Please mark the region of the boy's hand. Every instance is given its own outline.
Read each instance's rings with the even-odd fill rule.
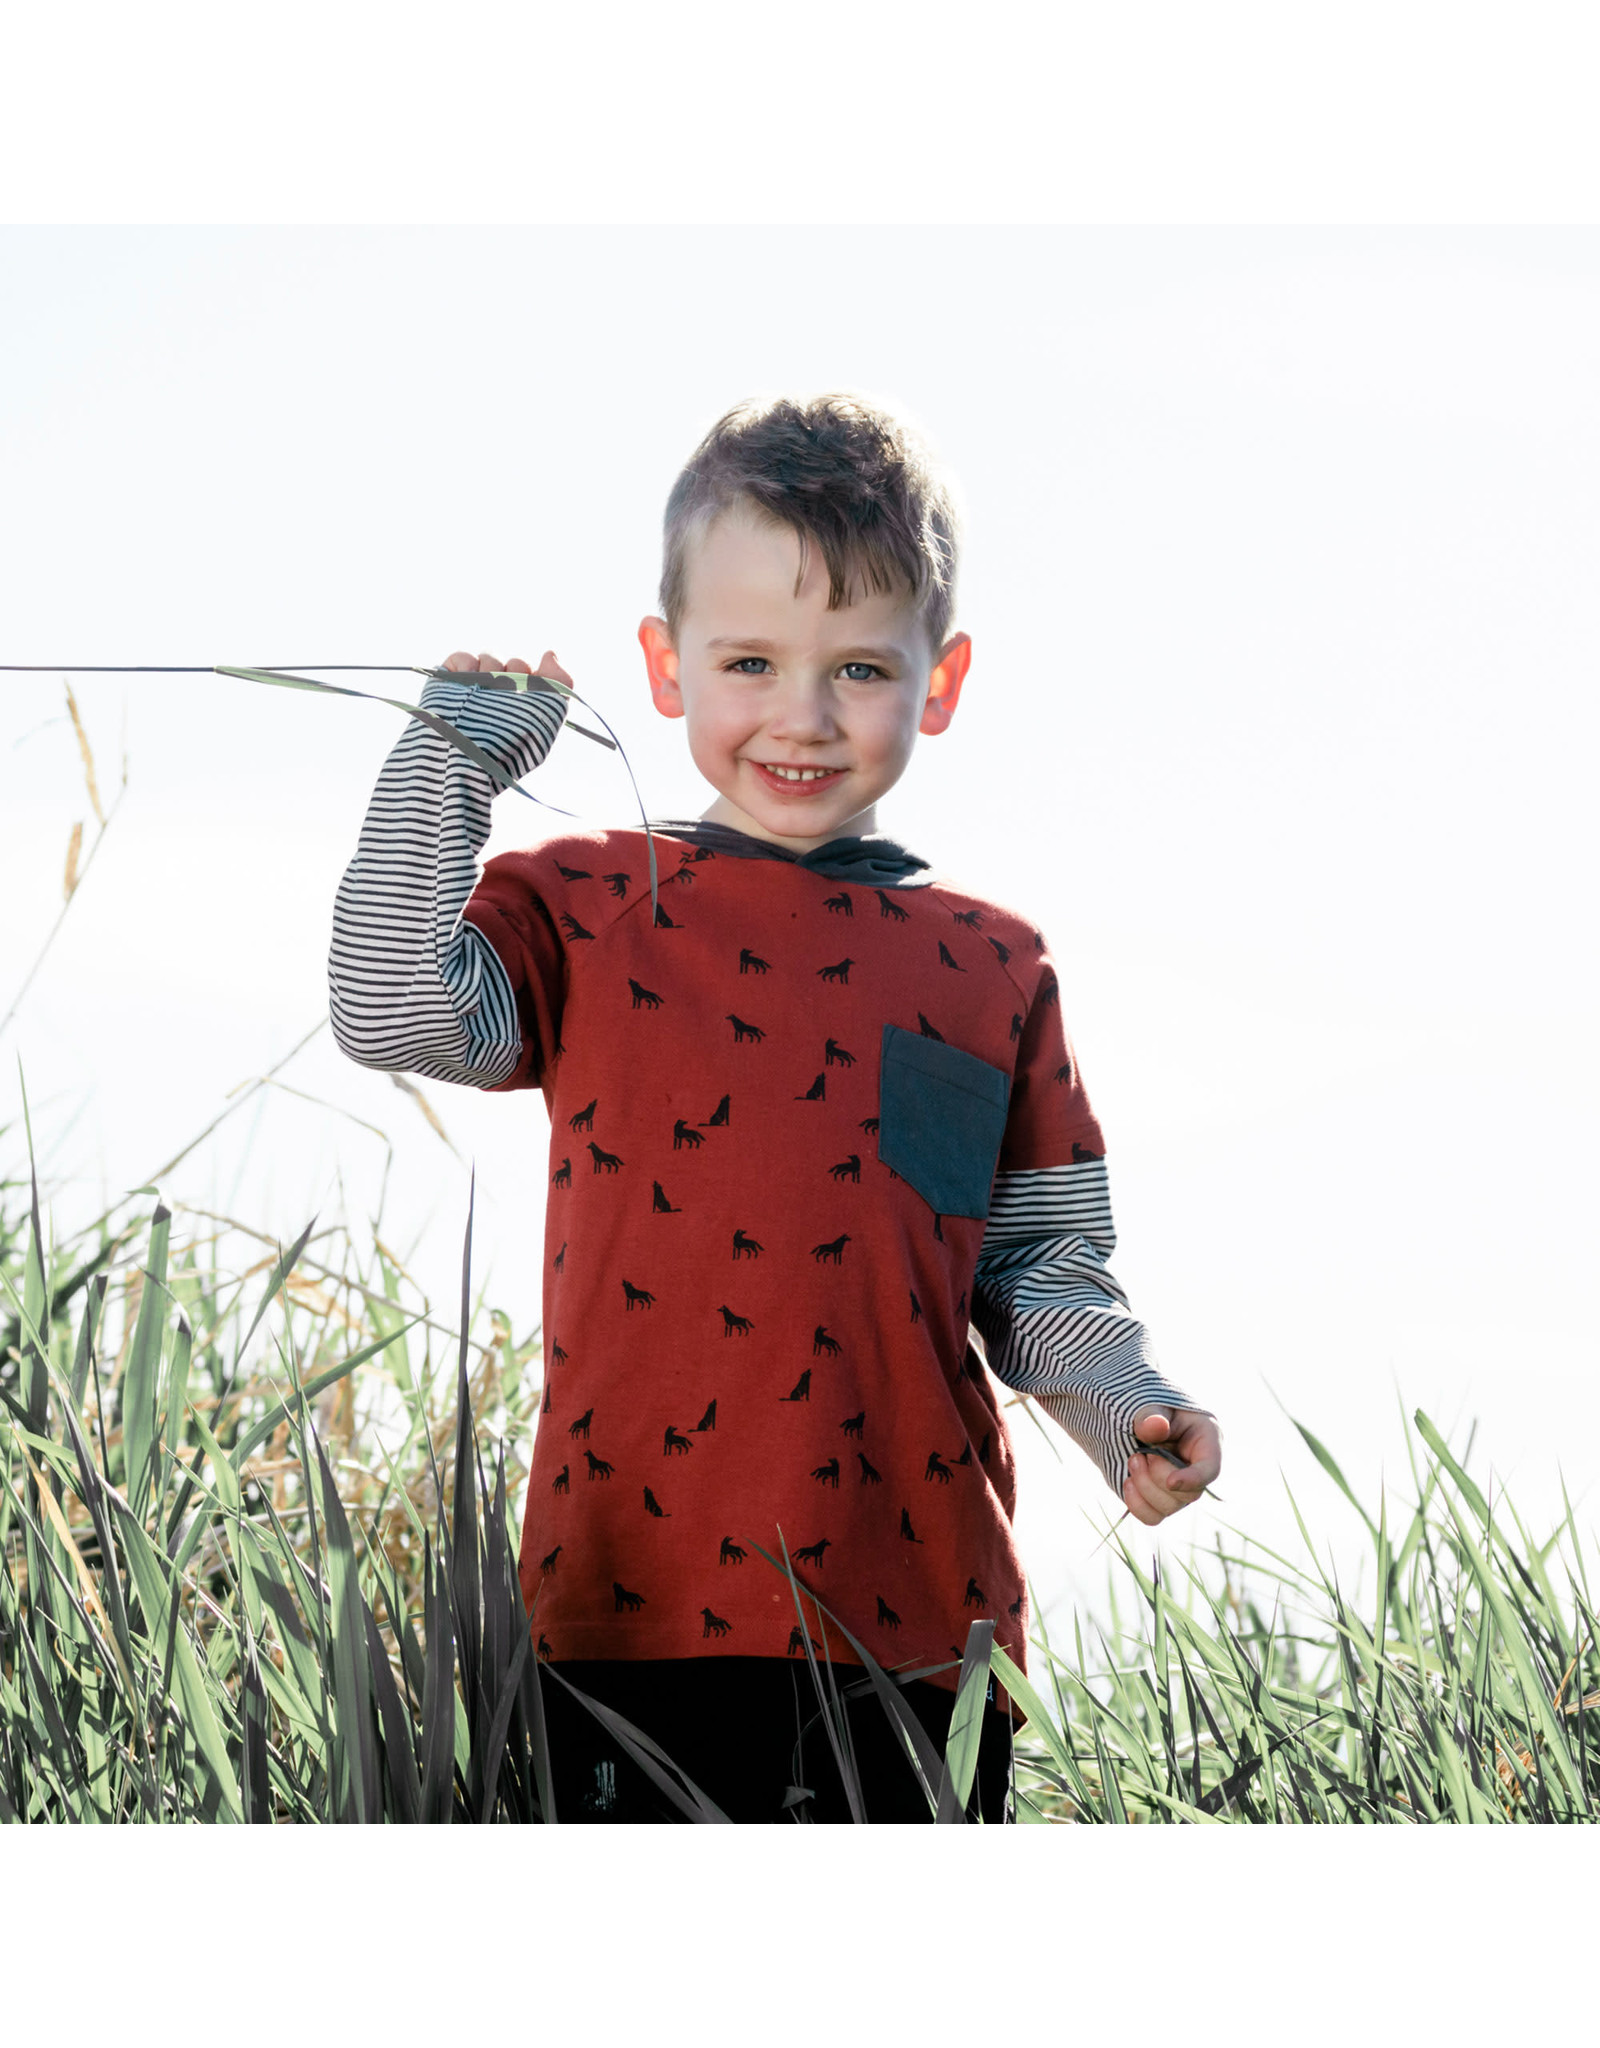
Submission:
[[[1130,1457],[1123,1497],[1130,1514],[1149,1527],[1193,1502],[1220,1473],[1221,1453],[1220,1431],[1213,1416],[1190,1410],[1148,1406],[1134,1419],[1134,1432],[1141,1442],[1175,1454],[1183,1463],[1175,1465],[1162,1455],[1135,1453]]]
[[[537,670],[532,670],[524,659],[516,656],[503,663],[491,654],[481,653],[476,657],[459,651],[450,655],[440,665],[443,669],[462,674],[498,672],[547,675],[574,687],[572,679],[556,660],[553,651],[547,650],[542,656]]]

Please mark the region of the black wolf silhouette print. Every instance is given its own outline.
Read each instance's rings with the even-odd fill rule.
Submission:
[[[849,972],[854,963],[853,958],[847,957],[839,962],[823,966],[817,970],[818,977],[831,982],[847,985],[849,980]]]
[[[730,1095],[724,1094],[711,1117],[705,1120],[705,1128],[720,1127],[728,1125],[730,1118]]]
[[[870,1136],[876,1136],[879,1130],[879,1118],[875,1115],[860,1120],[859,1125],[863,1132]]]
[[[636,1612],[646,1603],[645,1596],[639,1593],[630,1591],[622,1586],[619,1582],[613,1581],[614,1612]]]
[[[866,1411],[862,1410],[852,1417],[843,1419],[840,1425],[842,1431],[849,1438],[860,1441],[863,1437]]]
[[[747,1552],[730,1537],[726,1536],[721,1541],[718,1560],[719,1566],[731,1564],[737,1566],[746,1560]]]
[[[848,891],[840,891],[835,895],[824,899],[824,907],[832,913],[853,917],[853,903]]]
[[[1044,950],[1044,940],[1041,932],[1035,931],[1033,934],[1033,942],[1034,948],[1037,953],[1042,953]]]
[[[732,1013],[726,1013],[726,1019],[734,1027],[734,1043],[763,1040],[766,1034],[763,1028],[740,1019]]]
[[[910,1321],[913,1325],[923,1319],[923,1311],[919,1300],[914,1290],[909,1290],[911,1307]]]
[[[561,1364],[566,1362],[569,1354],[558,1342],[552,1342],[550,1356],[552,1364]]]
[[[901,1512],[900,1525],[900,1534],[903,1539],[912,1543],[920,1544],[923,1540],[916,1536],[907,1507],[903,1507]]]
[[[732,1623],[716,1614],[706,1605],[701,1610],[703,1621],[703,1637],[725,1637],[732,1629]]]
[[[669,1512],[662,1508],[650,1488],[646,1485],[643,1489],[643,1503],[646,1510],[653,1518],[671,1518]]]
[[[1058,979],[1053,972],[1048,972],[1041,980],[1037,990],[1037,999],[1041,1004],[1053,1005],[1059,1002],[1060,987]]]
[[[592,1405],[569,1426],[569,1437],[586,1439],[590,1437],[594,1409]]]
[[[950,952],[942,940],[938,945],[938,952],[941,963],[948,968],[962,972],[967,972]]]
[[[839,1485],[840,1466],[838,1457],[834,1457],[822,1465],[812,1470],[811,1474],[812,1478],[837,1490]]]
[[[716,1423],[717,1402],[714,1397],[709,1403],[700,1421],[694,1427],[695,1433],[706,1432],[715,1433]]]
[[[992,1437],[992,1433],[986,1431],[979,1446],[978,1455],[979,1463],[986,1466],[989,1461]]]
[[[994,950],[1001,965],[1006,965],[1011,957],[1010,950],[1001,940],[989,934],[987,942]]]
[[[781,1398],[787,1402],[809,1402],[812,1369],[807,1368],[801,1374],[795,1386],[788,1395]]]
[[[935,1449],[930,1452],[924,1476],[925,1482],[935,1480],[944,1485],[950,1485],[952,1476],[951,1469]]]
[[[1073,1163],[1085,1163],[1097,1160],[1105,1156],[1084,1146],[1074,1139],[1072,1147],[1072,1153]]]
[[[733,1256],[736,1260],[742,1256],[757,1257],[764,1251],[764,1246],[741,1228],[736,1228],[732,1236]]]
[[[664,903],[658,900],[654,911],[654,923],[657,928],[670,929],[681,929],[681,921],[673,919],[667,911]]]
[[[664,1433],[663,1456],[674,1454],[680,1455],[689,1453],[694,1447],[690,1436],[679,1431],[672,1425],[668,1424]]]
[[[809,1638],[804,1630],[797,1623],[791,1630],[786,1655],[793,1656],[803,1654],[808,1639],[814,1654],[820,1655],[822,1645],[814,1638]]]
[[[567,1242],[563,1241],[561,1248],[552,1260],[552,1267],[555,1272],[560,1272],[564,1271],[565,1258],[567,1249]]]
[[[593,1131],[595,1114],[598,1104],[598,1098],[593,1098],[590,1103],[568,1118],[570,1128],[576,1134],[582,1131]]]
[[[621,1156],[601,1148],[591,1139],[587,1146],[593,1161],[593,1172],[598,1175],[602,1172],[616,1173],[625,1162]]]
[[[874,892],[878,899],[881,917],[890,918],[898,922],[905,922],[909,914],[903,906],[895,902],[881,887]]]
[[[636,1287],[623,1277],[621,1284],[625,1293],[626,1311],[631,1312],[636,1305],[647,1309],[654,1305],[655,1297],[650,1291]]]
[[[542,1574],[548,1574],[556,1571],[559,1558],[563,1545],[559,1543],[541,1559],[539,1568]]]
[[[876,1485],[882,1483],[882,1474],[867,1459],[863,1452],[857,1451],[857,1456],[860,1469],[860,1483]]]
[[[698,1130],[680,1118],[675,1123],[673,1129],[673,1150],[681,1150],[687,1148],[693,1150],[702,1147],[705,1141]]]
[[[825,1537],[814,1544],[797,1549],[793,1554],[794,1561],[821,1566],[824,1561],[824,1554],[827,1548],[832,1547],[831,1540]]]
[[[564,1464],[561,1470],[552,1481],[552,1492],[557,1493],[566,1493],[570,1491],[570,1465]]]
[[[720,1306],[719,1311],[723,1318],[724,1326],[723,1333],[725,1337],[736,1335],[747,1335],[753,1327],[752,1319],[737,1314],[724,1304]]]
[[[819,1072],[808,1090],[803,1095],[798,1095],[793,1099],[812,1101],[825,1099],[825,1073]]]
[[[614,1467],[611,1463],[597,1457],[590,1451],[586,1449],[583,1454],[588,1466],[587,1478],[592,1481],[597,1478],[604,1480],[613,1476]]]
[[[551,1386],[550,1378],[547,1372],[545,1379],[540,1413],[548,1413],[552,1411]]]
[[[819,1324],[815,1329],[813,1335],[813,1355],[841,1356],[843,1348],[842,1344],[828,1333],[824,1325]]]
[[[1007,1613],[1014,1620],[1020,1620],[1024,1602],[1024,1597],[1020,1592],[1015,1600],[1007,1606]]]
[[[661,1007],[663,999],[658,993],[649,990],[632,977],[627,977],[632,999],[631,1004],[632,1009],[646,1008],[654,1010]]]
[[[834,1240],[816,1245],[811,1248],[811,1254],[818,1263],[828,1263],[841,1264],[843,1248],[851,1239],[847,1232]]]
[[[839,1045],[832,1037],[825,1039],[825,1066],[838,1065],[846,1068],[853,1067],[856,1063],[856,1057],[846,1049]]]
[[[877,1598],[877,1619],[879,1625],[897,1631],[901,1625],[901,1618],[887,1603],[880,1594]]]
[[[954,1460],[956,1467],[970,1467],[972,1463],[972,1448],[969,1440],[958,1459]]]
[[[612,871],[603,876],[613,896],[619,900],[625,899],[630,879],[626,871]]]
[[[1053,1078],[1056,1083],[1064,1085],[1071,1085],[1074,1078],[1073,1066],[1070,1061],[1055,1070]]]
[[[941,1043],[946,1042],[943,1036],[929,1021],[920,1010],[917,1012],[920,1034]]]
[[[538,1641],[536,1653],[537,1659],[542,1662],[547,1662],[553,1659],[554,1651],[546,1636],[541,1632]]]
[[[592,879],[591,871],[568,867],[557,861],[555,865],[565,881],[572,882],[581,879]]]
[[[592,940],[595,934],[585,928],[570,912],[561,912],[560,921],[569,941]]]
[[[985,1606],[989,1604],[986,1596],[975,1578],[969,1577],[962,1605]]]
[[[671,1204],[660,1182],[654,1180],[651,1209],[653,1213],[681,1213],[681,1205]]]
[[[952,910],[952,921],[973,930],[980,930],[982,925],[982,912],[974,908],[963,910]]]
[[[1020,1013],[1014,1013],[1011,1018],[1010,1031],[1010,1038],[1012,1042],[1020,1041],[1024,1019]]]
[[[666,878],[669,882],[690,885],[697,879],[693,872],[696,856],[692,854],[686,854],[675,872]]]
[[[934,1238],[941,1242],[945,1241],[942,1229],[942,1214],[935,1213],[932,1233]]]
[[[551,1176],[552,1189],[570,1188],[572,1181],[572,1163],[570,1157],[566,1157]]]
[[[829,1167],[830,1176],[837,1182],[847,1179],[855,1184],[859,1184],[861,1177],[861,1161],[859,1155],[853,1153],[844,1160]]]
[[[763,976],[769,971],[771,963],[757,955],[750,948],[741,948],[739,956],[739,973],[744,974],[752,972]]]

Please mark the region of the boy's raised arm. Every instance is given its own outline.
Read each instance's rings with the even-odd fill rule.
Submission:
[[[336,1042],[347,1055],[363,1065],[488,1088],[505,1081],[518,1065],[525,1039],[509,977],[487,939],[460,915],[477,881],[479,851],[488,837],[494,784],[488,774],[420,720],[412,719],[382,766],[353,858],[336,892],[329,962],[330,1015]],[[543,762],[565,718],[569,699],[556,691],[511,692],[478,686],[471,657],[456,654],[448,663],[460,679],[427,681],[420,704],[452,722],[508,773],[519,780]],[[548,653],[539,672],[570,681]]]

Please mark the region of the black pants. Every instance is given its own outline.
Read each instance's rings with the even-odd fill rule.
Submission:
[[[809,1670],[802,1659],[708,1658],[627,1662],[565,1662],[550,1668],[645,1732],[734,1823],[850,1823],[852,1815]],[[548,1677],[543,1687],[557,1816],[559,1823],[675,1823],[686,1819],[583,1705]],[[859,1666],[835,1666],[869,1823],[927,1823],[932,1817],[897,1734]],[[970,1815],[994,1824],[1005,1820],[1011,1769],[1011,1725],[1007,1714],[986,1706]],[[917,1680],[897,1690],[943,1757],[955,1693]],[[785,1807],[786,1795],[797,1786],[812,1796]]]

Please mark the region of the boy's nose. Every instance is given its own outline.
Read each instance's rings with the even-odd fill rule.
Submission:
[[[797,741],[807,739],[826,739],[836,734],[840,728],[834,709],[825,692],[814,688],[797,687],[784,693],[769,715],[768,728],[773,737]]]

